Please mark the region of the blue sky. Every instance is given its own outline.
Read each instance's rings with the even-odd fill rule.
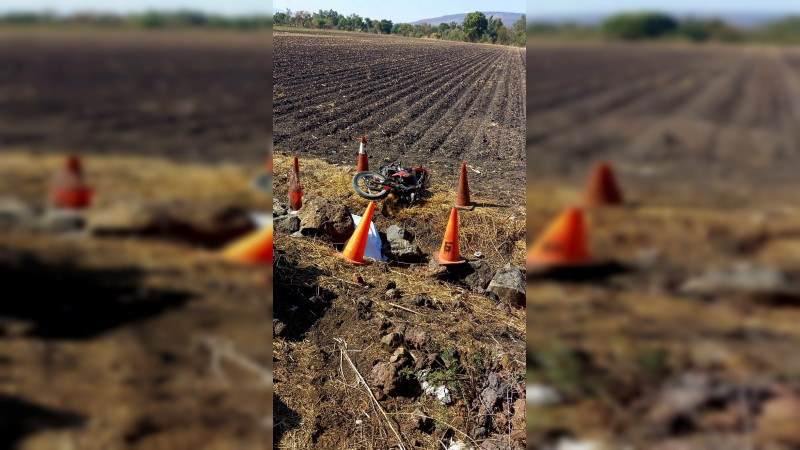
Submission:
[[[395,22],[409,21],[478,10],[484,11],[525,12],[525,0],[466,0],[462,1],[450,0],[410,0],[389,2],[372,0],[276,0],[272,2],[255,0],[52,0],[0,0],[0,13],[4,10],[49,10],[60,13],[69,13],[77,10],[86,11],[128,12],[149,9],[174,9],[185,8],[225,14],[270,13],[275,8],[283,12],[287,7],[293,10],[308,10],[314,12],[320,9],[333,9],[345,15],[356,13],[363,17],[369,17],[375,19],[389,19]]]
[[[626,10],[655,10],[683,12],[741,12],[774,13],[800,12],[800,1],[795,0],[656,0],[540,0],[527,2],[527,13],[531,18],[537,15],[556,14],[605,13]]]
[[[595,13],[605,13],[627,10],[655,9],[680,12],[694,11],[703,12],[727,12],[800,13],[800,0],[596,0],[532,0],[527,2],[518,0],[467,0],[463,1],[447,0],[412,0],[385,2],[370,0],[275,0],[271,3],[259,0],[30,0],[0,0],[0,13],[11,10],[49,10],[60,13],[69,13],[77,11],[104,11],[121,13],[151,9],[192,9],[225,14],[271,13],[274,7],[281,11],[288,7],[295,11],[302,9],[313,11],[321,9],[333,9],[343,14],[357,13],[363,17],[378,19],[386,18],[396,22],[409,21],[477,10],[488,11],[526,12],[531,18],[540,15]]]

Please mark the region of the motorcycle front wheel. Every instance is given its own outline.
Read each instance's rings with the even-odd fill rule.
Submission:
[[[389,190],[382,185],[386,182],[386,178],[379,174],[374,172],[365,172],[356,173],[353,179],[353,188],[358,195],[364,198],[373,200],[385,198],[389,194]]]

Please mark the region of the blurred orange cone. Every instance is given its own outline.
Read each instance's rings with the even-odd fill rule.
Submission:
[[[465,263],[466,261],[460,257],[458,233],[458,209],[453,206],[440,251],[433,253],[434,258],[439,265],[448,265]]]
[[[303,192],[299,182],[299,165],[298,158],[294,156],[293,167],[290,180],[289,199],[290,207],[292,211],[298,211],[302,206],[302,200]]]
[[[456,202],[455,207],[462,210],[473,210],[475,206],[474,204],[470,202],[469,188],[468,185],[466,164],[462,163]]]
[[[526,256],[526,266],[563,266],[588,264],[590,261],[582,210],[576,207],[566,210],[547,228]]]
[[[604,161],[597,164],[594,169],[591,177],[584,193],[583,206],[602,206],[619,205],[623,203],[623,198],[610,165]]]
[[[342,253],[337,253],[336,255],[354,265],[363,266],[371,263],[364,261],[363,257],[365,252],[368,238],[369,230],[372,220],[375,204],[370,202],[359,223]]]
[[[223,258],[237,263],[249,265],[272,264],[273,260],[273,227],[271,223],[268,226],[261,228],[230,244],[221,251],[221,255]]]
[[[94,191],[84,183],[83,178],[82,164],[80,159],[76,156],[72,155],[66,159],[64,167],[57,173],[52,188],[50,202],[56,207],[68,209],[83,209],[89,206],[94,195]]]
[[[357,167],[357,172],[368,171],[369,169],[368,160],[368,156],[366,152],[366,140],[365,136],[362,136],[359,151]]]

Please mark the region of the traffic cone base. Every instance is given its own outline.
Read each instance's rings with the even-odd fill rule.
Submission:
[[[560,215],[544,232],[526,256],[526,266],[544,268],[562,266],[568,266],[572,267],[592,265],[596,262],[591,259],[589,254],[582,212],[580,208],[569,208]]]
[[[434,259],[438,264],[443,266],[452,265],[463,264],[467,262],[467,261],[463,259],[455,261],[450,261],[444,260],[440,258],[440,252],[438,251],[434,251],[433,254]]]
[[[470,211],[474,210],[477,205],[475,202],[471,202],[470,204],[466,206],[462,206],[455,204],[454,207],[459,210],[463,210]]]
[[[343,253],[339,252],[335,252],[334,254],[335,256],[344,260],[353,265],[360,266],[364,266],[372,264],[372,261],[368,260],[357,261],[347,257]]]
[[[370,264],[372,263],[364,260],[364,255],[375,206],[375,204],[370,202],[352,236],[341,253],[335,253],[335,255],[345,260],[353,265],[361,266]]]

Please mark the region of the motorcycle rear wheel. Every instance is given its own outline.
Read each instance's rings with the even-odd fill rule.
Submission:
[[[366,172],[360,172],[355,175],[352,182],[355,192],[363,198],[374,200],[379,199],[383,199],[389,195],[389,190],[383,186],[387,179],[378,173],[365,171]]]

